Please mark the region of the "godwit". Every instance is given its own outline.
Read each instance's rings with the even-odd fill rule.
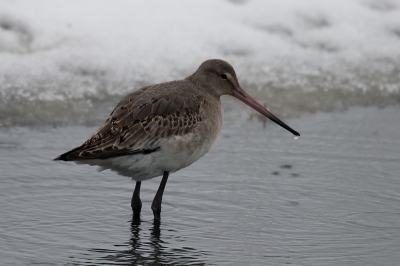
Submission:
[[[122,175],[131,177],[136,183],[131,202],[132,211],[136,215],[140,214],[142,203],[140,199],[140,191],[141,181],[164,175],[151,206],[155,220],[160,220],[162,197],[169,174],[188,166],[207,153],[216,139],[221,129],[223,118],[223,111],[220,100],[221,95],[232,95],[265,116],[297,136],[301,135],[285,124],[246,93],[240,86],[233,67],[225,61],[217,59],[204,61],[195,72],[184,79],[145,87],[125,96],[117,105],[103,125],[82,145],[57,157],[53,160],[73,161],[86,164],[99,166],[103,169],[110,169]]]

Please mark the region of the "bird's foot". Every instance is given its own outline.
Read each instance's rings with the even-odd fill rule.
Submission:
[[[131,204],[132,212],[133,210],[133,215],[139,216],[141,212],[142,207],[142,203],[140,199],[141,198],[136,198],[136,200],[132,199]]]
[[[159,221],[161,218],[161,201],[155,200],[154,200],[152,204],[151,208],[153,212],[154,218],[154,220]]]
[[[136,216],[140,216],[141,210],[141,208],[136,208],[132,207],[133,215]]]
[[[153,210],[154,220],[156,221],[160,221],[161,219],[161,211],[157,211]]]
[[[138,181],[136,183],[135,189],[132,196],[131,202],[131,206],[133,213],[134,216],[139,216],[141,211],[142,205],[142,203],[140,197],[140,191],[141,183],[142,182]]]

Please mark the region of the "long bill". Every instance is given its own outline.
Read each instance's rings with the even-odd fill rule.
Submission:
[[[282,127],[289,131],[296,136],[300,136],[300,134],[287,125],[269,111],[255,100],[241,88],[239,87],[238,89],[234,90],[232,96],[238,99],[243,102],[257,111],[261,114],[268,118]]]

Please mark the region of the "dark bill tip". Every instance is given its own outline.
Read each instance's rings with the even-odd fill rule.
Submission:
[[[239,87],[237,90],[233,91],[232,97],[233,96],[243,102],[274,122],[287,130],[293,134],[294,136],[299,137],[300,135],[299,133],[287,125],[282,121],[270,112],[264,107],[255,100],[248,94],[242,89]]]

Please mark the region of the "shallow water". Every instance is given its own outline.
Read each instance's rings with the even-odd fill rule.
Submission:
[[[161,178],[149,180],[142,184],[143,211],[140,221],[132,220],[129,202],[135,183],[110,171],[96,172],[94,167],[50,161],[57,155],[80,144],[95,131],[95,127],[68,127],[40,129],[14,128],[0,132],[1,205],[0,226],[0,265],[157,265],[280,265],[284,264],[303,265],[400,265],[400,141],[398,135],[400,128],[399,107],[384,108],[357,108],[341,113],[320,113],[286,121],[303,135],[296,141],[289,133],[269,122],[265,131],[259,122],[240,123],[230,120],[225,123],[221,135],[211,151],[195,164],[170,176],[163,199],[162,220],[160,224],[153,223],[150,205]]]

